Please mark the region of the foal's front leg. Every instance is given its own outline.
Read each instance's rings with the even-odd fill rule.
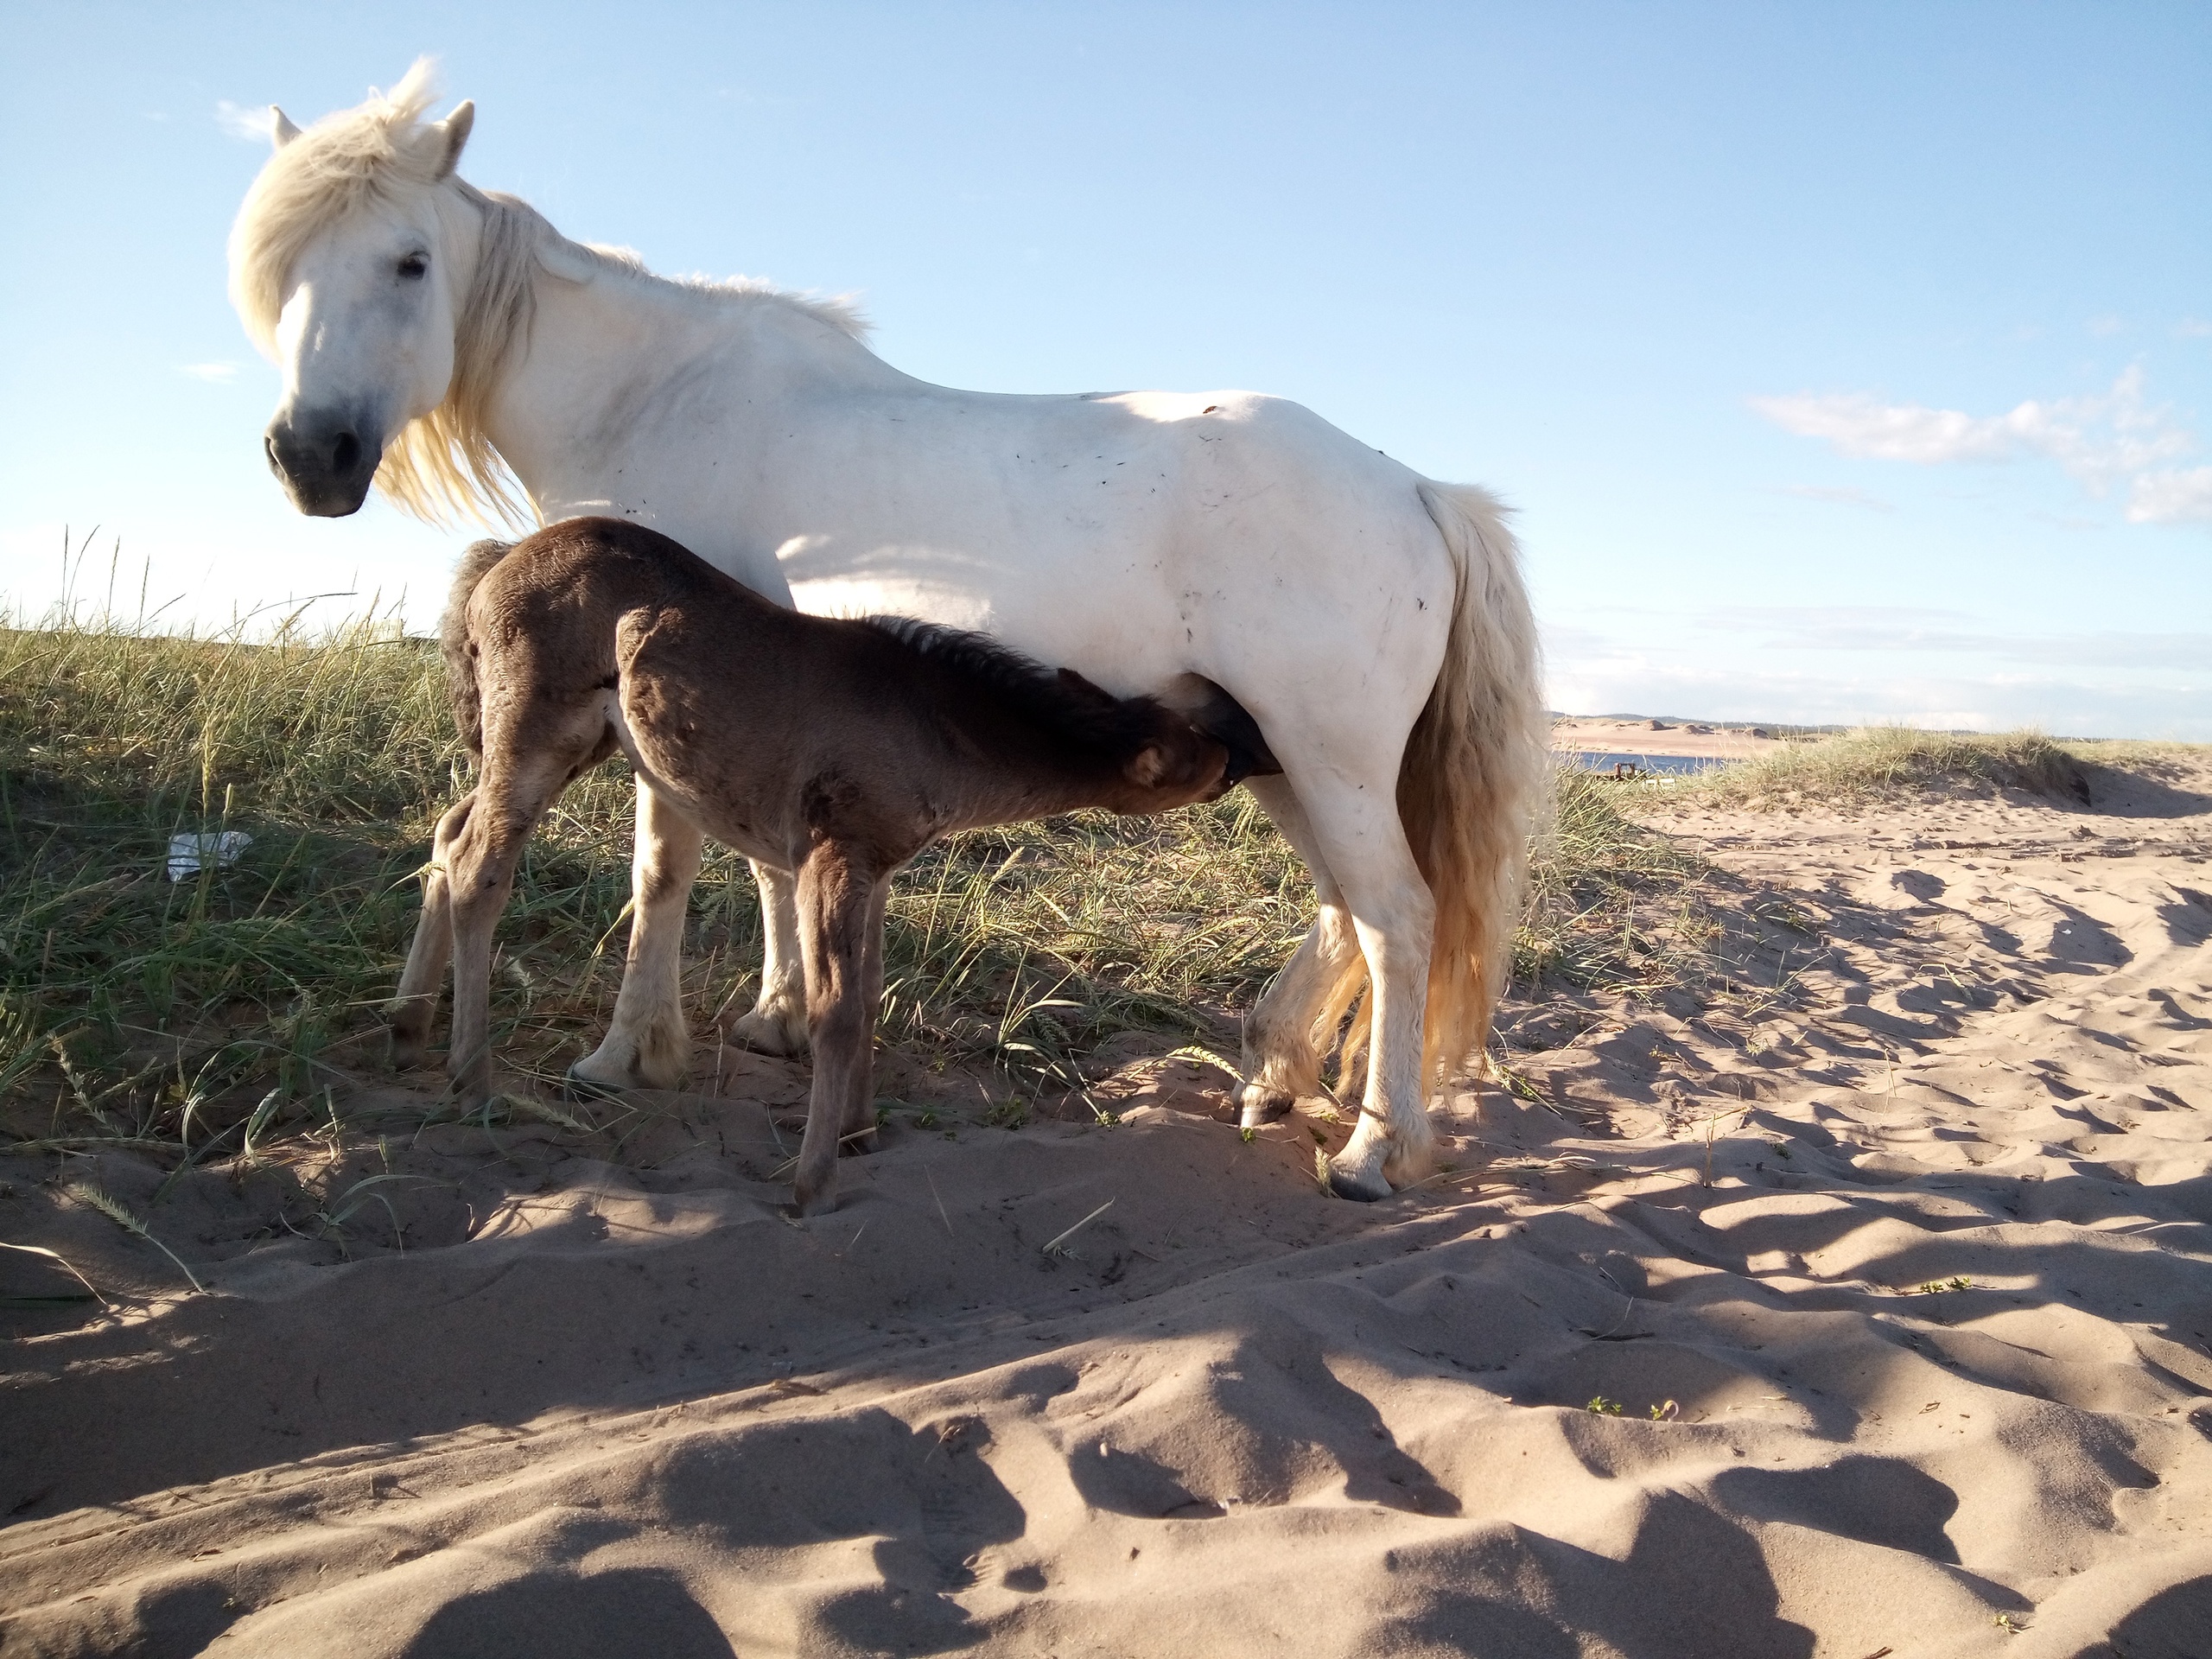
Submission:
[[[888,878],[850,861],[849,849],[829,842],[817,847],[798,871],[798,890],[800,945],[807,989],[809,1036],[814,1055],[814,1072],[808,1120],[798,1162],[794,1197],[801,1214],[823,1213],[834,1206],[837,1156],[847,1138],[874,1133],[867,1116],[873,1099],[873,1039],[881,983],[880,948],[881,919]]]
[[[624,977],[609,1029],[597,1050],[569,1068],[570,1080],[588,1089],[672,1088],[681,1082],[690,1059],[690,1039],[681,1007],[681,947],[690,893],[700,867],[703,842],[701,828],[640,776],[637,782],[637,831],[632,874],[632,918]]]

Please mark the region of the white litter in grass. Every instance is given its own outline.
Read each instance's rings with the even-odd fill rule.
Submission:
[[[204,865],[219,869],[234,864],[252,839],[245,831],[230,830],[216,835],[177,835],[169,839],[167,869],[168,878],[175,883],[198,873]]]

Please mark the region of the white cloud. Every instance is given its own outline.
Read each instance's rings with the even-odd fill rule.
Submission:
[[[2180,522],[2212,518],[2204,503],[2203,472],[2158,468],[2197,449],[2196,434],[2177,423],[2169,406],[2146,403],[2144,371],[2138,365],[2124,372],[2103,395],[2024,402],[2003,414],[1979,416],[1960,410],[1888,404],[1865,393],[1794,394],[1751,397],[1753,410],[1793,434],[1825,440],[1843,455],[1932,466],[1961,462],[1998,463],[2037,455],[2055,461],[2096,497],[2125,480],[2132,488],[2131,522]]]
[[[2131,522],[2155,524],[2212,523],[2212,465],[2189,469],[2170,469],[2142,474],[2134,480],[2126,515]]]
[[[1978,419],[1960,411],[1935,410],[1916,405],[1885,405],[1866,394],[1796,394],[1751,398],[1753,410],[1796,435],[1824,439],[1851,457],[1904,461],[1924,464],[1963,461],[1992,461],[2007,458],[2017,442],[2006,424],[2019,415]]]
[[[2212,337],[2212,322],[2193,318],[2184,319],[2172,330],[2176,337],[2185,339]]]
[[[272,114],[267,106],[242,106],[226,99],[217,99],[213,118],[218,127],[231,137],[266,145],[271,142]]]
[[[178,373],[208,383],[222,384],[232,381],[238,373],[238,364],[232,361],[216,361],[206,363],[176,365]]]
[[[1975,656],[2033,664],[2044,669],[2196,671],[2201,677],[2212,664],[2212,632],[2104,631],[2055,634],[2002,633],[1974,626],[1980,620],[1958,611],[1899,606],[1835,606],[1828,607],[1729,607],[1715,608],[1695,618],[1695,625],[1762,650],[1783,651],[1793,657],[1806,652],[1916,652]]]

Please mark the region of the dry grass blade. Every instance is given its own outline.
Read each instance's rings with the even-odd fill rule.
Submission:
[[[933,1176],[925,1165],[925,1174],[949,1236],[953,1235],[953,1229],[941,1196],[935,1185]]]
[[[510,1114],[518,1113],[585,1135],[596,1133],[596,1126],[555,1103],[534,1095],[509,1093],[495,1096],[492,1104],[505,1109]]]
[[[106,1217],[121,1228],[159,1249],[182,1273],[195,1292],[205,1294],[205,1287],[181,1259],[151,1233],[144,1221],[132,1213],[123,1203],[90,1183],[75,1182],[62,1188],[64,1194]]]
[[[1075,1253],[1066,1248],[1066,1242],[1111,1208],[1116,1200],[1111,1198],[1042,1246],[1041,1252],[1048,1256],[1072,1256]]]
[[[56,1263],[83,1284],[91,1299],[99,1300],[104,1307],[111,1308],[111,1305],[86,1275],[57,1252],[43,1247],[0,1242],[0,1249],[45,1258]],[[11,1305],[41,1304],[53,1301],[82,1299],[37,1297],[3,1299]]]

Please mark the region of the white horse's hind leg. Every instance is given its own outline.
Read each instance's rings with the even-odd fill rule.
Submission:
[[[760,893],[764,928],[764,951],[760,991],[753,1011],[728,1020],[723,1031],[728,1041],[771,1055],[798,1056],[807,1052],[807,1005],[799,936],[796,879],[791,874],[752,860],[751,867]]]
[[[1375,1200],[1429,1173],[1434,1160],[1434,1135],[1427,1114],[1427,1080],[1423,1074],[1423,1027],[1434,923],[1434,903],[1414,860],[1395,808],[1395,766],[1389,774],[1361,779],[1337,772],[1306,778],[1298,789],[1319,847],[1349,906],[1370,973],[1369,1071],[1358,1122],[1348,1145],[1331,1161],[1330,1185],[1341,1197]]]
[[[1241,1124],[1249,1128],[1285,1116],[1298,1099],[1320,1096],[1320,1060],[1313,1027],[1325,1003],[1360,947],[1350,912],[1321,853],[1304,810],[1286,777],[1250,778],[1245,784],[1308,868],[1315,886],[1319,914],[1294,954],[1245,1019],[1243,1038],[1244,1087],[1241,1092]]]
[[[656,793],[642,775],[637,784],[637,830],[632,876],[633,913],[625,974],[611,1026],[598,1049],[569,1069],[571,1082],[588,1088],[674,1087],[682,1078],[690,1058],[690,1039],[680,1002],[680,951],[689,896],[702,860],[702,836],[700,827]]]

